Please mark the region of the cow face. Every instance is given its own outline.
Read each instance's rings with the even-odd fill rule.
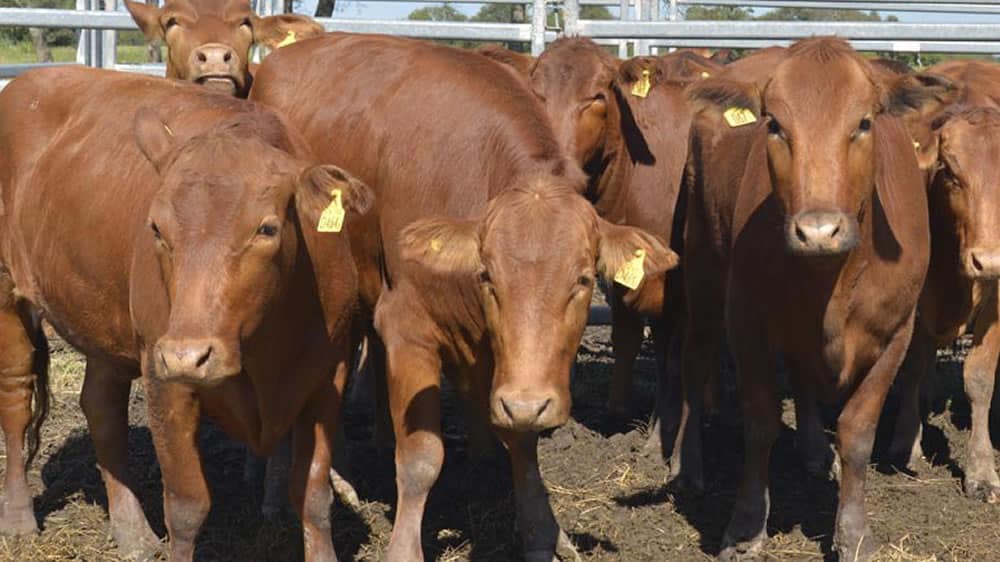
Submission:
[[[307,167],[263,140],[255,123],[241,124],[201,135],[178,145],[171,132],[150,110],[137,114],[135,136],[141,149],[158,171],[163,184],[150,204],[147,234],[153,242],[162,283],[170,309],[165,333],[155,343],[152,359],[161,378],[211,386],[242,372],[241,347],[253,335],[270,309],[281,306],[302,248],[300,223],[315,224],[322,206],[317,201],[329,202],[332,189],[340,189],[342,206],[348,210],[366,210],[372,197],[367,187],[336,167]]]
[[[589,203],[569,187],[554,187],[541,180],[503,193],[492,201],[484,220],[459,222],[443,219],[426,219],[412,224],[400,235],[403,258],[438,275],[463,275],[479,285],[482,305],[494,358],[494,370],[490,400],[490,421],[498,427],[520,431],[538,431],[564,424],[570,412],[569,373],[586,322],[596,274],[610,278],[631,264],[647,277],[667,270],[677,265],[677,256],[657,239],[638,229],[613,225],[599,218]]]
[[[977,108],[950,115],[939,129],[940,146],[939,153],[939,166],[932,184],[930,197],[933,208],[946,211],[954,230],[953,235],[958,244],[961,269],[965,276],[974,279],[997,279],[1000,275],[1000,173],[994,164],[1000,159],[1000,112],[992,108]]]
[[[168,0],[162,8],[138,2],[126,1],[126,6],[141,29],[150,40],[163,39],[168,47],[167,77],[200,83],[236,95],[245,96],[250,86],[249,62],[250,48],[256,42],[275,48],[286,37],[301,39],[323,33],[323,27],[305,16],[284,15],[261,18],[254,14],[248,0]]]
[[[714,106],[714,111],[738,107],[762,116],[757,123],[766,137],[767,168],[773,193],[785,216],[784,230],[786,247],[793,254],[804,256],[834,256],[846,254],[857,245],[859,238],[859,219],[867,209],[874,190],[885,182],[876,181],[878,156],[878,124],[885,117],[916,111],[935,100],[935,89],[913,76],[899,76],[886,82],[845,42],[827,37],[802,41],[790,47],[761,94],[751,84],[735,88],[708,80],[692,85],[694,98]],[[880,198],[884,208],[888,199]]]
[[[533,89],[545,105],[559,140],[579,164],[586,166],[597,155],[603,151],[609,131],[613,131],[616,124],[617,115],[613,114],[617,101],[613,86],[618,66],[616,59],[586,38],[570,38],[557,40],[540,56],[531,71],[530,78]]]

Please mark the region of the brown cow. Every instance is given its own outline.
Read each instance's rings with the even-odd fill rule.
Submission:
[[[660,57],[664,70],[665,78],[673,80],[694,80],[707,78],[718,75],[726,66],[710,58],[705,57],[689,50],[679,50]]]
[[[773,374],[777,352],[783,355],[798,399],[844,401],[837,428],[837,448],[842,474],[834,540],[841,560],[867,559],[873,548],[864,509],[864,480],[881,406],[909,343],[917,299],[926,273],[929,256],[926,198],[920,171],[900,119],[895,116],[933,99],[922,82],[906,75],[888,84],[877,79],[869,64],[840,39],[805,39],[785,51],[761,93],[753,84],[711,79],[693,84],[690,94],[699,111],[692,129],[689,193],[684,255],[689,309],[682,364],[685,398],[681,483],[701,484],[700,407],[702,374],[714,371],[723,316],[741,384],[746,450],[745,472],[731,520],[723,539],[721,559],[735,559],[758,550],[764,541],[769,508],[768,469],[770,450],[780,427],[780,400]],[[826,443],[806,444],[822,452]]]
[[[444,371],[510,452],[523,549],[528,560],[552,560],[556,547],[566,542],[553,514],[537,464],[536,445],[539,431],[562,424],[570,413],[569,372],[586,320],[596,272],[612,277],[627,263],[636,274],[656,275],[676,264],[677,256],[645,232],[604,222],[578,193],[584,190],[584,176],[558,144],[543,108],[522,79],[501,64],[473,52],[401,38],[368,35],[334,34],[282,49],[263,62],[250,98],[277,107],[300,129],[323,160],[343,162],[376,190],[379,214],[366,231],[351,231],[364,299],[374,310],[375,324],[385,346],[390,403],[396,436],[396,477],[398,492],[395,523],[387,554],[388,560],[422,560],[421,521],[427,495],[439,474],[444,452],[440,428],[440,372]]]
[[[334,212],[363,211],[370,205],[370,190],[337,167],[310,165],[308,149],[275,114],[248,102],[175,81],[103,71],[69,67],[28,72],[0,92],[0,175],[5,213],[0,228],[3,292],[0,333],[3,337],[1,411],[8,453],[3,530],[30,531],[34,520],[21,462],[23,437],[31,410],[33,327],[23,320],[30,310],[42,315],[63,337],[88,357],[81,399],[107,489],[112,535],[124,556],[146,556],[157,542],[127,481],[127,409],[131,380],[143,374],[150,424],[164,482],[164,510],[172,561],[191,560],[195,538],[211,504],[196,445],[198,419],[204,413],[260,453],[295,428],[290,499],[303,522],[307,560],[335,560],[330,534],[329,443],[339,418],[339,403],[350,357],[348,327],[356,300],[356,275],[346,234],[315,232],[322,211],[332,207],[331,190],[341,190]],[[94,158],[94,146],[103,147],[114,159]],[[115,106],[117,119],[107,119],[106,106]]]
[[[997,318],[997,280],[1000,274],[1000,250],[994,240],[1000,224],[997,214],[1000,202],[996,187],[998,179],[993,164],[1000,155],[1000,111],[993,99],[1000,99],[1000,72],[997,65],[973,60],[932,66],[928,71],[955,78],[963,86],[961,99],[941,113],[927,115],[918,131],[926,130],[934,137],[925,150],[933,155],[929,169],[929,201],[932,242],[931,265],[918,310],[918,318],[907,364],[900,374],[902,404],[890,453],[903,466],[915,464],[923,455],[921,444],[920,384],[934,368],[936,349],[952,344],[957,337],[967,331],[973,333],[973,345],[964,365],[965,390],[972,406],[972,435],[966,462],[965,490],[968,496],[992,503],[1000,502],[1000,479],[997,475],[988,423],[1000,345]]]
[[[250,49],[254,43],[274,49],[282,44],[323,34],[324,28],[307,16],[287,14],[259,18],[252,10],[249,0],[169,0],[161,7],[131,0],[126,0],[125,5],[149,41],[164,40],[168,48],[167,77],[203,84],[242,97],[248,93],[252,80],[249,63]]]
[[[560,141],[589,175],[586,194],[602,217],[614,223],[636,226],[671,241],[674,217],[685,162],[687,133],[691,116],[684,96],[683,85],[669,80],[669,72],[678,70],[656,57],[638,57],[621,63],[591,40],[584,38],[564,38],[556,41],[540,56],[529,74],[532,87],[544,102]],[[616,360],[608,406],[613,417],[620,419],[627,413],[631,386],[631,373],[642,342],[643,316],[651,316],[657,320],[655,333],[661,350],[665,350],[677,310],[664,311],[665,306],[675,307],[681,300],[665,298],[666,291],[677,289],[676,284],[659,278],[648,280],[639,292],[617,284],[611,286],[609,296],[612,312],[612,340]]]

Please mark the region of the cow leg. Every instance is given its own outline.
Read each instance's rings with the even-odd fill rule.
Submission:
[[[378,335],[373,330],[367,339],[367,354],[370,372],[374,379],[374,439],[376,447],[379,451],[387,451],[393,448],[394,435],[393,430],[394,426],[392,417],[390,413],[390,401],[387,377],[387,361],[385,345]]]
[[[989,431],[989,416],[1000,350],[1000,327],[997,320],[998,297],[995,289],[984,304],[974,326],[974,346],[965,361],[963,374],[965,390],[970,402],[972,414],[972,429],[968,455],[966,461],[965,491],[968,497],[991,503],[1000,502],[1000,479],[997,474]]]
[[[148,559],[159,549],[160,541],[150,527],[137,497],[132,489],[128,471],[128,411],[132,373],[124,372],[106,361],[93,357],[88,357],[84,382],[80,398],[80,404],[85,416],[94,446],[99,468],[107,490],[111,535],[124,558]]]
[[[798,364],[790,358],[786,358],[795,394],[796,428],[796,444],[806,470],[810,475],[820,478],[835,478],[837,471],[834,452],[826,435],[820,407],[810,375],[820,372],[820,367],[811,365],[807,367]]]
[[[158,459],[160,463],[164,490],[164,517],[169,537],[169,562],[192,562],[197,535],[210,509],[211,499],[203,471],[197,441],[200,412],[200,403],[194,391],[185,385],[160,381],[148,375],[148,365],[144,365],[144,378],[149,414],[149,423]]]
[[[537,447],[538,433],[524,433],[502,430],[497,433],[510,455],[518,521],[526,562],[550,562],[560,559],[577,558],[575,548],[560,527],[553,514],[547,491],[538,466]]]
[[[266,459],[264,485],[264,492],[261,510],[264,517],[272,517],[286,511],[289,506],[286,493],[289,488],[289,475],[292,451],[291,434],[284,438]]]
[[[896,380],[900,396],[900,408],[896,422],[892,441],[889,450],[889,458],[898,466],[904,468],[914,468],[917,462],[924,457],[921,444],[922,433],[921,388],[924,381],[931,380],[936,359],[936,346],[930,335],[917,323],[907,354]]]
[[[441,362],[438,354],[414,345],[401,343],[387,346],[388,393],[396,439],[395,463],[396,467],[397,499],[396,515],[386,557],[389,562],[411,562],[424,560],[421,541],[421,523],[427,497],[440,472],[444,458],[444,450],[440,427],[440,382]]]
[[[699,493],[704,487],[702,435],[702,422],[706,379],[715,379],[712,375],[719,370],[719,342],[721,338],[722,315],[705,314],[693,307],[687,317],[687,324],[683,338],[681,364],[682,388],[683,398],[680,421],[670,463],[669,477],[677,486]],[[717,307],[711,306],[705,310],[714,312]]]
[[[291,502],[303,524],[305,562],[332,562],[338,560],[332,542],[330,512],[333,496],[329,481],[333,445],[340,419],[341,401],[346,383],[349,367],[345,361],[338,365],[331,387],[321,389],[295,424],[290,489]]]
[[[613,373],[608,402],[609,417],[612,424],[619,424],[625,421],[629,413],[634,365],[641,348],[644,324],[642,316],[623,302],[621,288],[612,286],[609,293],[612,316],[612,328],[611,335],[614,357]]]
[[[673,453],[670,448],[664,449],[663,443],[673,443],[678,436],[682,406],[682,397],[680,360],[683,335],[679,328],[680,324],[674,317],[661,319],[654,327],[653,333],[658,357],[655,401],[654,406],[654,422],[643,448],[646,453],[659,453],[665,460]]]
[[[865,479],[875,437],[876,428],[886,396],[902,362],[911,338],[914,317],[912,313],[909,320],[896,334],[848,399],[838,420],[837,437],[837,448],[841,464],[841,476],[838,508],[835,526],[834,544],[842,562],[854,562],[868,559],[875,550],[874,540],[870,535],[865,510]]]
[[[731,518],[723,537],[720,560],[739,560],[745,555],[757,555],[766,538],[766,524],[769,512],[769,489],[768,480],[770,451],[780,429],[780,402],[775,381],[773,356],[759,325],[754,322],[754,314],[733,306],[730,315],[729,338],[741,386],[741,401],[745,449],[744,472]]]
[[[350,466],[347,454],[347,447],[346,436],[342,424],[338,424],[338,430],[334,439],[335,444],[330,472],[330,480],[336,497],[346,506],[354,510],[360,509],[361,503],[356,488],[342,475],[350,473]]]
[[[35,348],[13,301],[12,287],[8,286],[5,295],[0,295],[0,425],[4,433],[6,449],[6,463],[3,495],[0,499],[0,535],[22,535],[36,533],[38,529],[33,510],[32,496],[26,480],[26,433],[32,421],[32,398],[34,394],[37,373],[33,373]],[[3,274],[9,284],[10,278]]]

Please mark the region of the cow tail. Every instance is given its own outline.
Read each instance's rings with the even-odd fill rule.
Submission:
[[[49,343],[39,321],[34,336],[33,372],[35,376],[34,383],[34,405],[27,435],[27,466],[31,464],[39,450],[41,439],[41,429],[49,414],[50,404],[49,372],[50,362],[50,352]]]

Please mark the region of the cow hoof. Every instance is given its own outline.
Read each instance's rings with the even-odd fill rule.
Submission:
[[[730,544],[731,542],[727,536],[724,540],[725,547],[720,552],[718,559],[723,562],[738,562],[756,560],[760,558],[760,554],[763,544],[763,537],[759,537],[749,541],[741,542]]]
[[[847,544],[841,544],[837,540],[837,548],[838,558],[840,562],[864,562],[870,560],[875,553],[877,549],[874,542],[867,533],[862,537]]]
[[[1000,503],[1000,486],[983,480],[975,480],[967,478],[965,484],[965,491],[968,498],[983,502],[990,504],[995,504]]]
[[[143,562],[157,559],[162,547],[162,543],[145,522],[126,525],[112,523],[110,531],[119,553],[124,560]]]
[[[918,441],[912,447],[892,446],[888,452],[889,458],[892,465],[898,469],[907,470],[915,470],[919,465],[921,461],[927,460],[922,450],[922,447]]]
[[[579,553],[575,545],[565,532],[561,528],[557,539],[556,554],[557,559],[563,562],[577,562],[581,560]]]
[[[330,469],[330,477],[333,489],[336,496],[342,504],[351,509],[356,511],[361,508],[361,502],[357,492],[351,483],[344,479],[335,469]]]
[[[9,536],[17,536],[30,535],[38,533],[38,526],[32,510],[30,506],[17,508],[0,503],[0,535]]]

